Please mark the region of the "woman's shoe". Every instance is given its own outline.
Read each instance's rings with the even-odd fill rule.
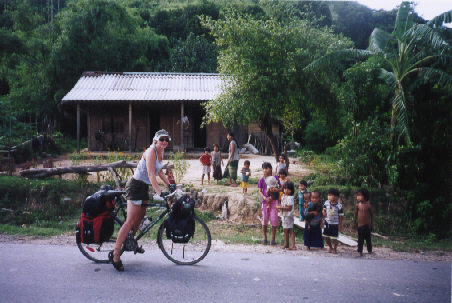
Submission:
[[[116,262],[113,261],[114,256],[113,255],[113,250],[109,252],[108,256],[109,260],[113,265],[116,270],[121,272],[124,271],[124,267],[121,260],[120,260]]]

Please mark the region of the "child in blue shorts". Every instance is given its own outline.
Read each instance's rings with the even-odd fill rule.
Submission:
[[[329,247],[329,252],[331,253],[337,254],[337,247],[338,243],[337,239],[342,228],[342,223],[344,215],[342,204],[338,202],[340,193],[337,189],[331,188],[328,192],[328,200],[324,204],[323,211],[323,215],[325,218],[325,228],[323,233],[326,239],[326,241]],[[331,241],[333,242],[333,247],[331,242]]]

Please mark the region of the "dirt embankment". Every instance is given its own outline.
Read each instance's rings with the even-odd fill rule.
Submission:
[[[226,216],[227,219],[235,223],[250,224],[261,224],[259,219],[261,211],[261,204],[254,199],[248,197],[244,197],[243,194],[231,192],[232,193],[221,193],[217,194],[213,193],[203,195],[202,204],[199,210],[208,210],[213,212],[214,214],[219,213],[219,216]],[[226,210],[222,209],[225,202],[226,204]],[[227,214],[223,213],[227,210]]]

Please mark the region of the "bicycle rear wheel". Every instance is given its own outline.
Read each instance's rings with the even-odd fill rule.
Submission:
[[[166,234],[166,229],[165,224],[162,224],[159,229],[157,237],[157,241],[160,249],[167,258],[178,265],[192,265],[201,261],[209,252],[211,245],[211,234],[206,224],[199,218],[195,215],[195,233],[188,243],[174,243],[171,239],[167,239]]]
[[[96,263],[110,263],[108,256],[108,253],[114,249],[116,240],[116,237],[112,237],[110,240],[101,244],[88,244],[77,242],[77,246],[83,255],[90,260],[94,261]]]
[[[114,226],[114,231],[112,237],[107,241],[100,244],[93,243],[89,244],[81,243],[79,238],[76,236],[76,242],[77,246],[82,254],[88,259],[97,263],[110,263],[108,256],[108,253],[114,249],[117,237],[118,232],[121,227],[120,223],[115,221]],[[116,214],[116,216],[121,222],[125,222],[126,218],[126,213],[123,209]],[[121,249],[121,256],[124,251],[124,248]]]

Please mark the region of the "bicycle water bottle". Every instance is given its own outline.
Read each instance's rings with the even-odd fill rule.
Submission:
[[[144,230],[151,222],[152,218],[148,217],[147,215],[144,219],[144,220],[141,224],[139,228],[141,231],[145,231]]]

